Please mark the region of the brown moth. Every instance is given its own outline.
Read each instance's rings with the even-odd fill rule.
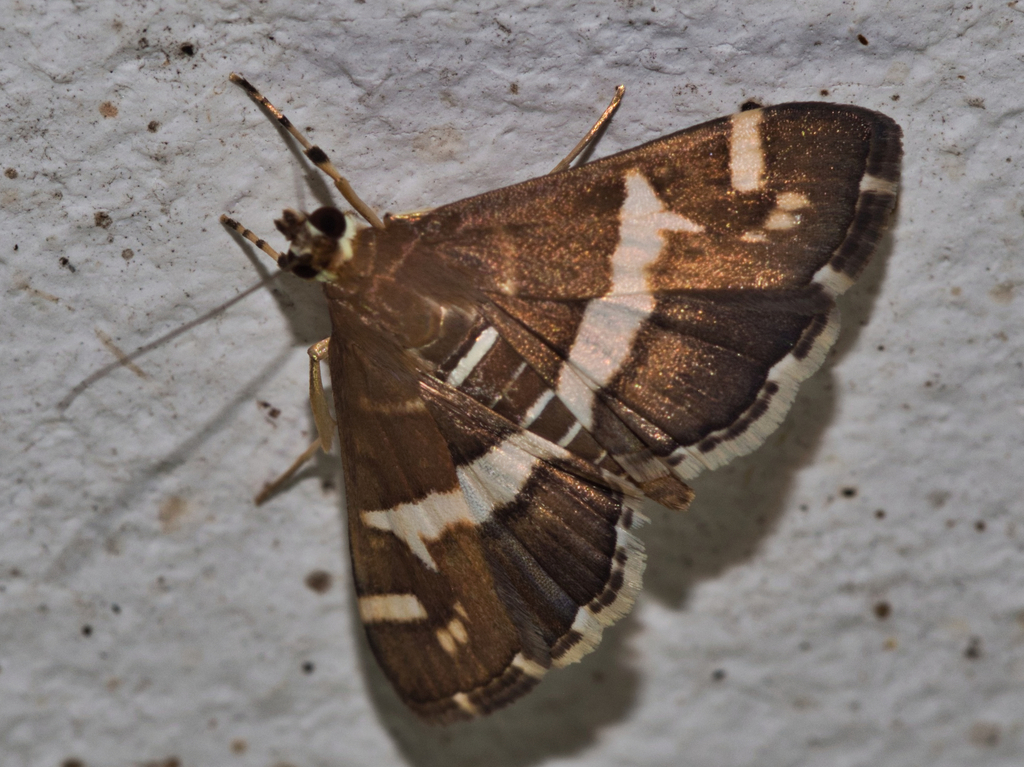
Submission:
[[[331,445],[334,428],[320,382],[319,361],[328,359],[340,424],[351,552],[359,611],[373,651],[401,699],[423,719],[443,723],[489,713],[526,693],[552,668],[575,662],[598,645],[603,630],[629,611],[641,586],[644,550],[636,534],[643,498],[684,510],[693,496],[687,480],[755,449],[786,415],[799,383],[819,367],[839,331],[835,298],[850,286],[872,254],[897,199],[902,131],[888,116],[853,106],[803,102],[755,109],[699,125],[597,161],[565,169],[616,107],[617,98],[575,151],[550,174],[421,213],[378,218],[353,192],[328,159],[242,77],[231,77],[274,115],[370,225],[329,206],[307,214],[287,209],[276,224],[290,244],[284,256],[227,216],[221,219],[299,277],[323,281],[333,327],[331,338],[311,348],[311,396],[320,437],[303,458]]]

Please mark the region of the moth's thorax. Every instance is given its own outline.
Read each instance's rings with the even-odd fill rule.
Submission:
[[[382,230],[368,227],[357,230],[351,242],[352,255],[332,279],[325,286],[336,328],[356,334],[367,331],[389,337],[398,346],[414,355],[420,364],[431,369],[449,356],[462,341],[477,315],[471,308],[475,303],[457,269],[421,245],[421,233],[413,220],[387,216]]]

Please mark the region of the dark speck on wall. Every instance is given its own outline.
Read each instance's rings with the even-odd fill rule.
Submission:
[[[981,637],[974,636],[970,638],[967,646],[964,651],[964,657],[970,660],[974,660],[978,659],[982,656]]]
[[[316,593],[321,594],[326,593],[331,587],[333,578],[330,573],[324,570],[313,570],[306,575],[305,580],[305,584],[308,588]]]

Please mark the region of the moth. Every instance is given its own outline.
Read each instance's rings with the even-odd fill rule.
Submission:
[[[687,481],[755,449],[782,420],[800,383],[819,367],[839,330],[836,297],[850,286],[873,253],[897,199],[902,130],[885,115],[854,106],[798,102],[740,112],[568,170],[573,153],[550,174],[423,212],[380,218],[358,198],[321,148],[312,144],[243,77],[231,77],[288,130],[367,223],[332,206],[307,213],[286,209],[275,225],[290,243],[283,255],[228,216],[221,220],[300,278],[322,281],[332,321],[332,336],[311,348],[311,397],[319,438],[301,459],[332,445],[334,427],[320,378],[320,362],[329,363],[347,492],[349,536],[358,608],[374,654],[402,700],[426,721],[445,723],[489,713],[528,692],[549,670],[578,661],[599,643],[603,630],[628,613],[641,586],[645,549],[636,534],[645,497],[672,509],[685,509],[694,495]],[[618,104],[615,100],[577,149],[588,142]]]

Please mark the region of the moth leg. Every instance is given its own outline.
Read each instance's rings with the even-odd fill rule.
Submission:
[[[254,499],[255,505],[260,505],[278,490],[321,448],[325,453],[330,451],[336,424],[330,413],[322,383],[320,363],[329,357],[329,339],[325,339],[310,347],[307,351],[310,358],[310,401],[318,434],[318,438],[278,477],[266,485]]]
[[[320,363],[329,358],[329,339],[325,339],[310,347],[307,351],[310,358],[310,401],[318,434],[318,441],[324,452],[330,452],[333,440],[333,435],[338,426],[331,415],[323,388],[322,383]]]
[[[567,169],[571,163],[593,140],[596,135],[608,122],[620,103],[625,89],[623,85],[616,86],[615,94],[609,105],[604,111],[587,134],[579,142],[564,159],[557,164],[550,173],[556,173]]]
[[[221,223],[235,231],[244,238],[252,243],[259,249],[274,259],[275,263],[281,258],[280,254],[265,242],[262,238],[258,238],[255,234],[227,215],[222,214],[219,219]]]
[[[375,228],[384,228],[384,224],[372,209],[357,196],[347,180],[338,171],[323,150],[318,146],[313,144],[292,124],[290,120],[267,100],[255,87],[239,74],[233,73],[228,77],[231,81],[245,89],[250,97],[270,112],[277,120],[301,145],[307,158],[332,179],[336,187],[348,203]]]

